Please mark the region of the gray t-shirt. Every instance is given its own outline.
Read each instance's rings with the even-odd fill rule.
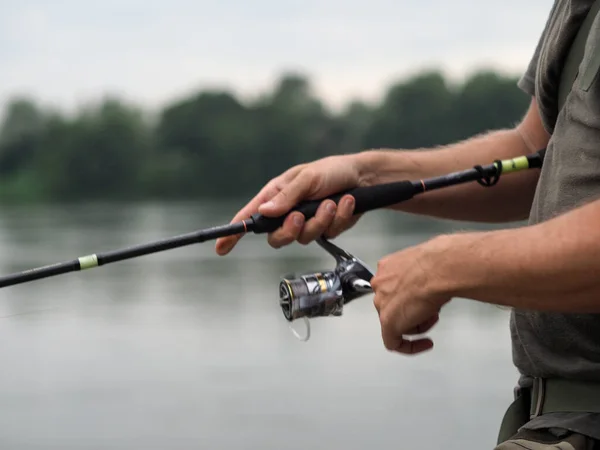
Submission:
[[[557,97],[562,65],[574,38],[593,1],[589,0],[556,0],[527,71],[519,81],[518,86],[528,94],[536,96],[544,125],[551,135],[530,215],[530,225],[541,222],[600,197],[600,78],[594,77],[600,66],[600,13],[592,24],[585,51],[573,89],[566,99],[563,109],[558,111]],[[521,375],[521,384],[527,385],[531,377],[563,377],[575,379],[600,381],[600,314],[566,314],[513,310],[510,324],[513,347],[513,360]],[[600,414],[580,413],[555,413],[536,418],[528,424],[528,428],[561,427],[600,439]]]

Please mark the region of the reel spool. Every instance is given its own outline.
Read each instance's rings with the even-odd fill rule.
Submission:
[[[329,316],[342,316],[344,305],[351,301],[372,292],[370,281],[374,275],[362,261],[322,237],[316,242],[336,259],[337,264],[334,270],[284,277],[279,284],[279,290],[280,304],[284,317],[290,322],[300,318],[310,319],[309,318]]]

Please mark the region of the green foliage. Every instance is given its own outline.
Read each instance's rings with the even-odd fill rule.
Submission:
[[[330,155],[383,147],[408,149],[446,144],[488,130],[511,126],[520,119],[529,101],[516,86],[516,79],[489,72],[475,73],[460,86],[452,86],[441,73],[430,71],[391,85],[380,105],[372,105],[353,100],[341,113],[333,114],[313,93],[308,79],[300,74],[284,74],[272,90],[251,101],[243,102],[230,93],[223,91],[205,91],[170,103],[160,111],[155,124],[147,120],[143,111],[118,99],[108,98],[79,111],[73,117],[42,110],[32,99],[18,98],[7,105],[0,129],[0,201],[78,201],[94,199],[122,200],[156,198],[171,199],[252,195],[267,181],[293,165]]]

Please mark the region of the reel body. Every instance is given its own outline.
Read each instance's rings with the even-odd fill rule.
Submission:
[[[336,259],[337,264],[334,270],[303,274],[296,276],[292,275],[283,278],[279,286],[280,305],[286,319],[290,322],[297,319],[330,316],[342,316],[344,305],[357,298],[372,292],[370,282],[373,274],[362,261],[340,248],[336,246],[324,238],[320,238],[316,242]]]

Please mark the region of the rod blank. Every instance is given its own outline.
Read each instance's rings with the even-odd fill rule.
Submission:
[[[237,223],[218,226],[172,237],[153,242],[101,253],[86,255],[70,261],[60,262],[0,277],[0,288],[77,271],[84,270],[112,263],[207,241],[223,237],[251,232],[261,234],[274,231],[282,225],[286,217],[293,211],[301,211],[308,220],[315,215],[318,207],[325,198],[302,202],[286,214],[276,218],[255,214],[250,218]],[[345,195],[351,194],[356,200],[354,214],[360,214],[373,210],[390,206],[409,200],[418,194],[437,189],[468,182],[498,177],[503,173],[513,172],[542,167],[545,149],[533,154],[503,161],[497,161],[491,164],[424,180],[402,181],[367,187],[359,187],[327,197],[337,203]]]

